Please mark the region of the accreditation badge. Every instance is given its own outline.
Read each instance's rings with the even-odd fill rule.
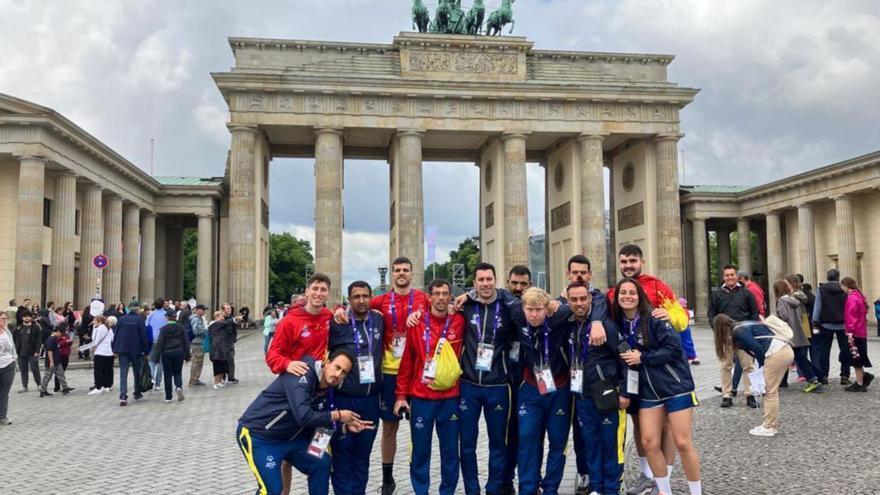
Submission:
[[[545,395],[556,391],[555,381],[551,370],[547,367],[539,368],[541,367],[535,367],[535,375],[540,395]]]
[[[520,348],[520,341],[515,341],[510,344],[509,357],[512,362],[519,362]]]
[[[485,343],[479,343],[477,349],[476,362],[475,366],[477,371],[490,371],[494,355],[494,345]]]
[[[431,359],[426,361],[424,367],[422,377],[422,383],[429,384],[433,383],[436,377],[437,369],[437,362],[435,359]]]
[[[331,428],[317,428],[312,440],[309,445],[307,451],[308,454],[317,458],[322,458],[328,447],[335,430]]]
[[[571,369],[571,393],[582,393],[583,389],[583,370],[579,367],[575,367]]]
[[[360,384],[371,384],[375,383],[375,373],[374,360],[372,356],[358,356],[358,367]]]
[[[402,358],[404,351],[406,342],[405,339],[405,335],[394,335],[392,339],[392,349],[393,357],[398,359]]]
[[[627,369],[627,392],[630,394],[637,394],[639,389],[639,374],[637,370]]]

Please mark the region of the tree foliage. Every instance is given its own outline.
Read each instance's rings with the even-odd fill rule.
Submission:
[[[309,241],[296,238],[288,233],[270,234],[269,259],[269,301],[280,301],[287,302],[292,294],[304,292],[306,279],[305,275],[306,265],[314,262]]]
[[[184,287],[183,298],[188,299],[191,297],[195,297],[197,280],[197,265],[198,235],[196,229],[185,229],[183,233],[183,252],[184,256],[183,269],[183,277]]]
[[[451,251],[449,257],[449,261],[441,263],[431,263],[425,269],[425,280],[427,285],[432,278],[442,278],[452,282],[453,269],[453,265],[460,263],[465,265],[465,278],[464,287],[472,287],[474,279],[473,269],[480,261],[480,251],[479,238],[475,236],[464,239],[460,244],[457,249]]]

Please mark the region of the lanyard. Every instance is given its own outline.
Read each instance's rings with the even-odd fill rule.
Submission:
[[[638,314],[632,321],[628,320],[624,318],[625,327],[627,328],[627,333],[626,337],[627,341],[632,349],[636,349],[637,344],[637,340],[635,334],[635,329],[640,319]]]
[[[425,315],[425,332],[424,336],[425,344],[425,359],[428,360],[432,359],[430,352],[430,309]],[[451,316],[447,315],[446,321],[443,329],[438,339],[437,345],[439,346],[441,340],[445,339],[451,322]]]
[[[367,316],[364,320],[364,324],[365,334],[367,338],[368,352],[371,357],[373,353],[373,347],[372,347],[374,331],[371,312],[368,310]],[[356,356],[360,356],[359,338],[359,334],[353,312],[349,312],[349,318],[352,327]]]
[[[494,344],[497,328],[500,309],[500,302],[497,300],[495,304],[494,317],[492,320],[492,343]],[[477,342],[482,344],[483,340],[483,327],[482,320],[479,309],[478,309],[476,313],[476,317],[477,333],[478,338]]]
[[[543,360],[541,363],[542,368],[546,362],[548,365],[550,361],[549,354],[549,326],[545,319],[543,326],[543,339],[544,343],[543,350]]]
[[[570,341],[570,350],[572,362],[575,365],[583,361],[583,357],[586,353],[589,346],[589,340],[592,324],[592,322],[585,322],[588,323],[586,338],[586,342],[580,343],[580,332],[585,323],[580,323],[579,325],[575,325],[574,330],[574,334]],[[580,353],[576,353],[576,347],[580,347]]]
[[[396,292],[392,291],[390,298],[390,307],[392,319],[392,329],[395,335],[398,333],[398,326],[396,308]],[[414,291],[410,290],[408,299],[407,312],[407,319],[412,312],[414,301]]]

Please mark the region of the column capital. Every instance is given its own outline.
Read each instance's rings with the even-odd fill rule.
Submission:
[[[796,206],[797,210],[812,210],[812,204],[810,203],[803,203]]]
[[[602,142],[610,134],[606,133],[583,133],[578,135],[576,139],[578,142],[593,141],[598,141]]]
[[[80,177],[76,173],[72,171],[67,169],[64,169],[59,171],[55,172],[55,176],[60,178],[61,177],[72,177],[76,178]]]
[[[343,128],[335,127],[316,127],[314,130],[315,135],[326,134],[330,134],[335,135],[342,136],[343,132]]]
[[[212,219],[214,218],[214,214],[203,213],[200,213],[196,214],[196,217],[200,219],[203,218],[207,218]]]
[[[155,218],[158,216],[157,215],[154,211],[146,209],[143,209],[143,213],[145,218],[147,217],[151,217]]]
[[[426,131],[424,129],[410,128],[401,128],[397,129],[396,133],[398,137],[403,137],[407,136],[414,137],[419,137],[419,138],[423,137]]]
[[[851,199],[851,195],[844,193],[845,194],[840,194],[833,196],[829,197],[836,203],[840,201],[849,200]]]
[[[506,130],[501,137],[502,141],[506,141],[512,139],[522,139],[524,140],[532,133],[528,132],[523,132],[513,131],[507,132]]]
[[[26,161],[36,161],[41,162],[44,164],[49,161],[47,158],[35,155],[30,155],[24,154],[26,155],[20,155],[16,157],[19,163]]]
[[[685,136],[683,133],[663,133],[655,135],[654,139],[655,142],[674,141],[676,142]]]
[[[227,124],[227,128],[229,129],[230,133],[245,132],[255,134],[259,133],[259,129],[256,125],[234,124]]]
[[[782,211],[778,210],[772,210],[764,213],[765,217],[776,216],[774,217],[779,217],[782,215]]]

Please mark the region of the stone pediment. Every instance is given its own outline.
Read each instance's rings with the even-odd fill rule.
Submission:
[[[31,115],[47,115],[54,112],[50,109],[6,94],[0,93],[0,114]]]

